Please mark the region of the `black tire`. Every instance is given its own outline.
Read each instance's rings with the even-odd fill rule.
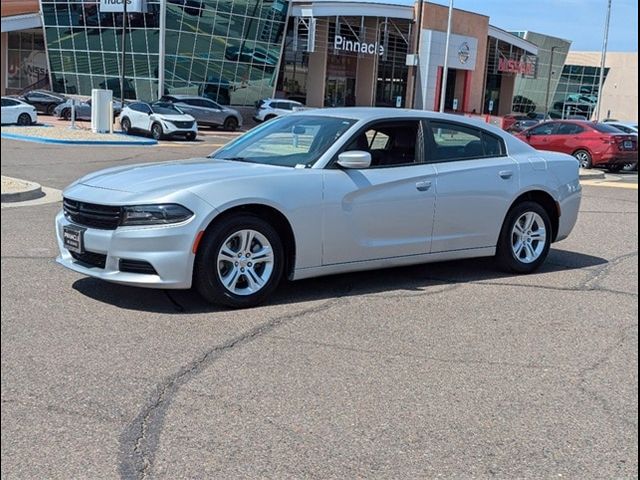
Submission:
[[[591,154],[587,150],[581,149],[573,153],[573,156],[580,162],[580,167],[586,169],[591,169],[593,166],[593,162]]]
[[[151,133],[152,137],[156,140],[162,140],[164,137],[164,133],[162,127],[159,123],[154,123],[151,128]]]
[[[196,133],[195,132],[191,132],[186,134],[186,140],[191,141],[195,141],[197,137]]]
[[[72,114],[71,109],[65,109],[62,113],[62,118],[65,120],[70,121],[72,118]]]
[[[534,272],[545,260],[549,251],[553,233],[549,216],[545,209],[538,203],[530,201],[524,201],[513,206],[505,218],[497,245],[496,260],[501,269],[505,271],[525,274]],[[545,239],[540,252],[535,260],[528,262],[517,256],[512,246],[515,239],[514,234],[514,228],[516,223],[527,213],[533,213],[538,215],[543,220],[545,231]],[[538,242],[534,241],[534,248],[538,248]]]
[[[53,116],[54,115],[54,111],[56,107],[56,105],[54,104],[49,104],[46,109],[46,113],[49,115]]]
[[[254,215],[248,214],[240,214],[222,219],[215,227],[208,230],[200,244],[194,265],[194,286],[203,298],[209,302],[235,308],[247,308],[255,306],[265,301],[273,292],[280,282],[284,269],[285,257],[281,239],[276,230],[266,221]],[[266,283],[255,293],[240,295],[232,292],[223,285],[218,270],[225,262],[218,263],[218,256],[225,240],[242,230],[252,230],[264,236],[270,244],[273,255],[272,271]],[[246,281],[247,274],[238,273],[239,282]]]
[[[271,120],[278,117],[276,116],[278,115],[267,115],[264,120],[265,122]]]
[[[32,124],[32,120],[30,115],[26,113],[23,113],[19,115],[16,124],[22,126],[28,126]]]
[[[611,165],[607,167],[607,170],[610,172],[615,173],[619,172],[623,169],[624,165],[618,164],[616,165]]]
[[[131,124],[130,120],[126,117],[122,119],[120,123],[122,132],[128,135],[131,133]]]
[[[225,130],[230,131],[235,131],[238,127],[239,122],[238,121],[235,117],[227,117],[224,122],[223,126]]]

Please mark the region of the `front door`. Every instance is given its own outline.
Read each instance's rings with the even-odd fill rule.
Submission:
[[[533,148],[540,150],[553,150],[553,137],[557,124],[556,122],[546,122],[529,130],[526,140]]]
[[[372,167],[360,170],[342,169],[335,166],[325,169],[324,180],[324,193],[323,232],[324,240],[323,265],[335,264],[424,254],[429,253],[435,203],[435,193],[432,185],[435,181],[435,167],[424,163],[421,127],[419,119],[393,122],[376,122],[359,132],[346,147],[345,151],[353,150],[368,151],[372,157]]]

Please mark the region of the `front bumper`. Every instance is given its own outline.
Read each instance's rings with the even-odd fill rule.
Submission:
[[[72,224],[61,211],[56,217],[56,233],[60,254],[56,259],[58,263],[76,272],[106,281],[142,287],[174,289],[186,289],[191,287],[194,256],[192,249],[199,230],[199,223],[193,218],[182,223],[168,226],[128,227],[119,227],[114,230],[106,230],[87,228],[84,233],[84,251],[107,256],[104,268],[94,267],[76,260],[64,246],[62,237],[63,227]],[[123,272],[119,269],[121,259],[148,262],[158,274],[147,274]]]
[[[162,122],[163,132],[166,136],[185,136],[191,133],[197,135],[198,130],[197,123],[198,122],[194,122],[192,126],[188,128],[181,128],[177,126],[173,123],[166,121]]]

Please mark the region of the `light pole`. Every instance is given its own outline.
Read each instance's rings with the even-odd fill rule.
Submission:
[[[611,7],[611,0],[608,0],[608,5],[604,33],[603,45],[601,57],[599,84],[598,94],[596,108],[596,116],[595,121],[599,123],[600,117],[601,103],[603,86],[604,80],[604,74],[606,57],[608,40],[608,35],[610,19]]]
[[[553,64],[554,54],[555,50],[559,48],[558,46],[552,46],[550,54],[550,61],[546,88],[545,99],[545,119],[547,118],[549,111],[549,99],[551,80],[552,75],[553,71]]]
[[[439,112],[444,112],[444,108],[446,93],[446,89],[448,69],[448,60],[449,48],[451,32],[452,18],[453,8],[453,0],[450,0],[449,4],[448,19],[448,23],[446,37],[445,48],[441,86],[440,99]]]

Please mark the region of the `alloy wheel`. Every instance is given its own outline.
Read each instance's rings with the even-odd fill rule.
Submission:
[[[543,252],[546,244],[547,234],[544,221],[538,213],[529,211],[522,214],[514,224],[511,234],[511,244],[512,252],[517,259],[522,262],[527,264],[535,262]]]
[[[218,277],[224,287],[230,292],[236,295],[245,296],[254,294],[262,289],[270,279],[274,269],[274,255],[272,246],[266,236],[255,230],[249,229],[244,229],[231,234],[222,244],[217,255],[217,271]]]

